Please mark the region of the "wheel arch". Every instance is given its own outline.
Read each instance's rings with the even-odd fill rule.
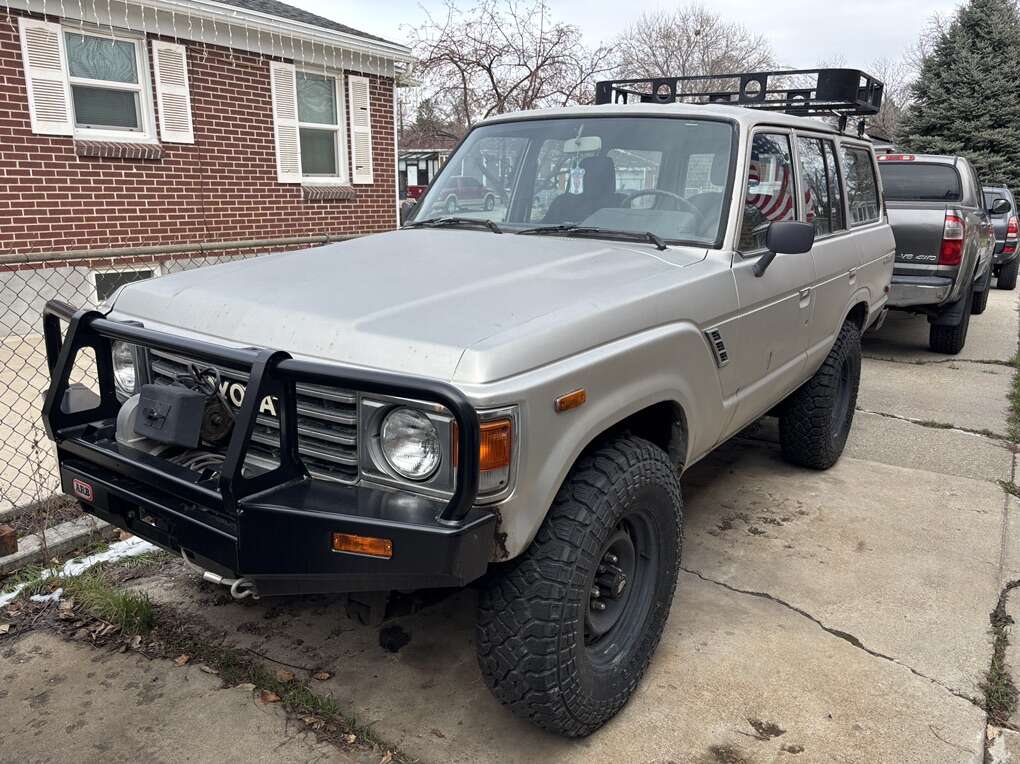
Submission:
[[[581,450],[578,459],[604,441],[620,435],[629,434],[646,439],[666,452],[681,472],[687,462],[689,445],[688,430],[688,419],[683,406],[679,401],[667,398],[645,406],[625,416],[591,437]]]

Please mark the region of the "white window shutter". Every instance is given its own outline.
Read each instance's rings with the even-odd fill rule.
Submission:
[[[372,145],[369,79],[364,77],[348,75],[348,91],[350,112],[352,163],[352,182],[358,184],[373,184]]]
[[[174,143],[194,143],[187,65],[187,51],[184,45],[156,40],[152,42],[160,134],[162,141]]]
[[[37,134],[58,135],[73,135],[74,130],[69,81],[67,75],[63,34],[60,25],[25,17],[19,17],[19,25],[32,131]]]
[[[301,183],[300,138],[298,123],[296,81],[295,67],[291,64],[270,61],[270,72],[278,179],[282,183]]]

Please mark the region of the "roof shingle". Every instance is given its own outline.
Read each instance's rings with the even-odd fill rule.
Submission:
[[[274,16],[348,34],[355,35],[366,39],[393,44],[391,41],[372,35],[276,0],[218,0],[228,5]]]

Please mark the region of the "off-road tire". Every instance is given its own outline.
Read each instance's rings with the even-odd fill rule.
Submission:
[[[965,345],[968,332],[971,313],[970,304],[964,306],[962,319],[960,323],[956,326],[936,324],[930,324],[929,341],[929,348],[933,352],[951,355],[957,355]],[[971,291],[966,298],[970,302],[974,296]]]
[[[608,441],[580,458],[565,481],[533,542],[509,569],[494,576],[481,594],[476,635],[479,666],[488,687],[514,714],[552,732],[571,737],[588,736],[616,714],[635,690],[659,641],[673,598],[680,562],[682,502],[678,473],[665,452],[644,439],[627,436]],[[592,591],[600,565],[608,559],[603,551],[628,521],[647,523],[644,553],[635,542],[635,559],[647,552],[649,558],[632,580],[615,630],[590,646],[588,619],[593,618]]]
[[[1020,256],[1017,256],[1011,261],[1000,266],[996,283],[996,287],[1001,290],[1011,290],[1015,289],[1017,282],[1018,270],[1020,270]]]
[[[853,420],[859,386],[861,366],[861,349],[860,330],[852,321],[846,321],[823,364],[814,375],[785,401],[779,416],[779,435],[783,455],[790,462],[804,467],[821,470],[830,468],[842,454]]]

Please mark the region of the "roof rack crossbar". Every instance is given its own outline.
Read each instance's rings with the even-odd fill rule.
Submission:
[[[806,116],[816,115],[863,116],[877,114],[881,105],[884,83],[858,69],[827,68],[822,69],[786,70],[672,77],[655,77],[599,81],[596,85],[595,104],[660,103],[719,103]]]

